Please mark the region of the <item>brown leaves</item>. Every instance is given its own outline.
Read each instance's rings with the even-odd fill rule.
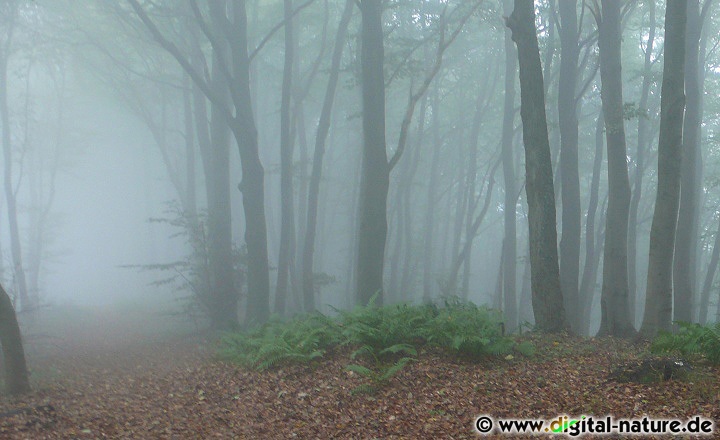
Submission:
[[[86,353],[82,356],[66,353],[33,363],[37,376],[42,376],[45,367],[63,371],[63,375],[36,383],[36,392],[19,400],[0,400],[0,413],[45,405],[54,411],[11,414],[0,419],[0,438],[21,439],[88,438],[346,438],[477,438],[472,424],[479,413],[506,418],[550,418],[560,414],[629,417],[649,416],[684,419],[696,414],[720,420],[720,372],[715,368],[689,382],[670,381],[647,385],[607,381],[608,374],[617,364],[637,358],[639,348],[613,340],[586,340],[567,338],[553,341],[534,340],[539,355],[531,359],[519,357],[474,363],[447,358],[441,351],[427,350],[398,374],[389,385],[371,396],[350,394],[364,379],[343,369],[351,360],[348,353],[339,352],[325,358],[315,370],[301,365],[258,373],[215,361],[198,341],[135,347],[119,352]]]

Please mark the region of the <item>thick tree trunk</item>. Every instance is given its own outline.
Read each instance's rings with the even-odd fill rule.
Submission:
[[[5,387],[8,393],[12,395],[17,395],[26,392],[30,390],[27,368],[20,330],[10,298],[2,286],[0,286],[0,342],[2,349],[5,372]]]
[[[207,229],[209,270],[210,268],[210,314],[213,327],[218,330],[228,330],[238,326],[238,316],[237,312],[238,296],[234,280],[234,270],[232,252],[232,215],[231,211],[229,154],[230,150],[230,131],[220,111],[215,105],[211,105],[209,170],[205,174],[208,212]],[[217,66],[213,66],[212,83],[216,90],[223,90],[225,84],[218,70]],[[202,125],[205,120],[199,121]]]
[[[385,129],[385,97],[383,68],[384,58],[382,15],[383,3],[376,0],[361,0],[359,4],[362,14],[361,80],[362,84],[363,118],[363,150],[359,210],[358,253],[356,281],[356,303],[363,305],[368,304],[370,299],[377,293],[376,305],[381,305],[383,298],[383,279],[384,255],[387,233],[387,198],[389,183],[389,169],[386,150]]]
[[[701,32],[700,9],[699,0],[688,0],[685,48],[685,76],[686,108],[683,125],[681,178],[679,211],[675,245],[675,255],[673,261],[673,320],[691,322],[695,288],[695,278],[697,273],[696,262],[699,220],[698,191],[698,169],[699,143],[701,123],[700,116],[700,101],[701,97],[699,68],[699,43]]]
[[[306,312],[313,311],[315,307],[313,276],[315,242],[320,185],[325,147],[331,121],[332,111],[338,80],[341,60],[347,36],[348,25],[353,13],[353,0],[346,0],[345,8],[341,19],[335,39],[335,45],[333,51],[330,73],[317,129],[308,197],[307,220],[305,232],[302,263],[302,278],[303,304]]]
[[[284,0],[284,17],[285,51],[280,115],[281,115],[280,131],[281,189],[281,229],[275,302],[274,312],[281,315],[285,313],[290,277],[290,268],[294,261],[296,240],[295,231],[294,208],[293,171],[293,141],[291,137],[290,122],[290,111],[292,88],[293,62],[295,45],[294,44],[292,13],[293,9],[292,0]]]
[[[650,242],[646,300],[644,317],[640,333],[644,337],[653,338],[659,330],[670,330],[672,315],[672,265],[679,203],[682,151],[683,116],[685,104],[684,85],[685,31],[687,12],[686,2],[681,0],[668,0],[666,8],[665,25],[665,46],[663,76],[661,96],[661,115],[658,151],[658,173],[657,194],[650,236]]]
[[[614,0],[603,0],[601,17],[598,16],[602,107],[605,121],[608,167],[608,183],[609,187],[603,265],[603,278],[601,304],[601,324],[599,334],[623,337],[632,337],[636,331],[630,321],[628,300],[627,239],[630,193],[624,125],[621,65],[621,38],[620,15],[621,3]]]
[[[570,320],[572,330],[577,333],[581,325],[578,292],[580,256],[581,211],[578,160],[578,125],[576,99],[575,99],[577,79],[579,50],[578,42],[577,1],[562,0],[559,4],[561,23],[560,29],[561,57],[558,96],[558,111],[561,146],[560,152],[562,211],[562,233],[560,243],[560,264],[561,286],[568,316],[574,317]]]
[[[537,329],[547,332],[560,332],[568,328],[560,285],[557,242],[555,203],[546,116],[543,82],[535,24],[534,4],[532,0],[515,0],[513,12],[507,20],[507,24],[512,32],[512,39],[517,44],[521,95],[521,117],[523,124],[523,138],[526,156],[526,190],[528,206],[529,236],[531,267],[532,301]]]

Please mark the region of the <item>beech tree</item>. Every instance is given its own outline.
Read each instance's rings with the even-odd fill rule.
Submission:
[[[650,235],[649,258],[645,311],[640,333],[643,337],[652,338],[661,330],[671,330],[673,289],[672,280],[672,266],[679,204],[682,152],[683,126],[683,116],[685,108],[684,78],[685,72],[685,36],[687,13],[687,3],[681,0],[668,0],[666,8],[665,23],[665,42],[663,76],[661,98],[661,116],[658,149],[658,180],[655,207]]]
[[[536,327],[545,332],[559,332],[568,329],[561,290],[558,260],[555,203],[552,170],[545,107],[543,79],[535,23],[534,1],[530,0],[515,0],[513,13],[505,20],[512,33],[512,39],[517,44],[521,98],[521,115],[525,150],[526,190],[528,209],[532,302]]]
[[[625,337],[633,336],[635,330],[631,323],[628,306],[627,239],[630,194],[624,126],[621,63],[621,3],[613,0],[603,0],[601,9],[594,12],[599,28],[600,73],[602,85],[601,94],[606,136],[608,168],[608,182],[609,190],[603,263],[603,278],[601,304],[601,320],[600,335],[609,335]]]

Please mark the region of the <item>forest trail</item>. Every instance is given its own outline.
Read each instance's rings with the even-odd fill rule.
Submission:
[[[140,338],[137,326],[120,324],[72,330],[73,339],[58,338],[41,353],[38,340],[28,342],[34,392],[19,399],[0,398],[0,413],[15,411],[20,413],[0,416],[0,439],[111,439],[302,438],[479,438],[472,426],[477,415],[490,414],[498,418],[550,418],[560,414],[613,415],[626,418],[647,415],[685,419],[698,415],[720,421],[720,370],[704,366],[696,370],[703,373],[691,381],[670,381],[646,385],[610,382],[607,375],[619,364],[637,359],[638,348],[618,340],[584,340],[566,337],[537,339],[538,354],[530,359],[519,357],[476,362],[451,359],[434,350],[421,350],[419,356],[374,395],[352,394],[352,390],[366,381],[344,367],[353,361],[346,350],[328,354],[316,365],[287,366],[264,372],[255,372],[216,360],[214,344],[198,336]]]

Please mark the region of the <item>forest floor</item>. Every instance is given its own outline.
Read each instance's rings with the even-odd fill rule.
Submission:
[[[142,439],[245,438],[249,439],[410,438],[480,438],[474,427],[477,416],[485,414],[498,418],[535,418],[548,420],[560,414],[603,416],[611,414],[617,418],[643,417],[689,419],[697,415],[720,421],[720,369],[698,363],[684,380],[668,380],[649,384],[621,383],[609,378],[618,366],[637,363],[644,348],[617,340],[530,336],[538,350],[530,359],[521,356],[475,361],[453,359],[435,350],[420,350],[418,357],[374,394],[352,394],[352,390],[367,380],[345,369],[352,361],[347,351],[328,354],[315,365],[287,366],[259,373],[216,360],[214,344],[198,336],[142,338],[131,328],[112,336],[101,331],[100,320],[97,326],[74,330],[70,337],[54,338],[40,351],[38,341],[29,341],[29,363],[32,370],[33,392],[18,399],[0,397],[0,439]],[[498,435],[490,438],[512,438]]]

